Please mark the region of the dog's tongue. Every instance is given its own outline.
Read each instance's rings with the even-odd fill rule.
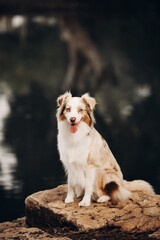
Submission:
[[[79,123],[73,125],[72,124],[70,125],[69,130],[71,133],[75,133],[78,129],[78,127]]]

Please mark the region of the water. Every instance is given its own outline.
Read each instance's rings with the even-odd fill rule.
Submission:
[[[0,191],[1,221],[7,220],[11,220],[18,217],[24,216],[24,199],[30,194],[36,191],[54,187],[65,182],[64,174],[60,163],[58,160],[58,155],[56,147],[56,126],[53,126],[53,130],[50,129],[49,123],[53,116],[49,117],[48,106],[38,106],[39,102],[37,100],[37,105],[30,111],[25,112],[25,108],[30,107],[23,103],[22,104],[21,100],[15,101],[11,104],[13,97],[9,96],[7,87],[5,87],[0,95],[0,106],[1,112],[0,121],[0,138],[1,136],[0,145]],[[49,131],[53,131],[50,135]],[[30,96],[25,98],[30,98]],[[43,104],[45,104],[42,99]]]
[[[79,16],[81,26],[75,19],[75,14],[70,16],[69,25],[63,25],[59,18],[63,19],[61,15],[57,18],[50,16],[37,16],[31,17],[17,16],[9,17],[7,25],[4,17],[0,23],[0,136],[0,222],[15,219],[25,215],[24,206],[24,201],[27,196],[37,191],[52,188],[64,183],[66,180],[57,150],[56,98],[65,90],[68,76],[72,79],[69,87],[75,95],[89,91],[98,101],[95,114],[97,122],[96,127],[107,141],[118,161],[127,180],[142,179],[149,181],[154,187],[157,193],[160,193],[160,169],[159,165],[160,151],[160,133],[159,124],[160,120],[159,69],[158,63],[159,59],[157,52],[159,45],[158,40],[159,34],[156,15],[150,13],[150,8],[147,9],[143,16],[132,13],[131,15],[117,16],[111,14],[107,16],[103,13],[97,18],[94,14]],[[105,63],[95,69],[95,63],[89,55],[90,50],[98,62]],[[70,52],[76,40],[77,51],[71,56]],[[69,43],[68,36],[75,40]],[[86,52],[85,43],[88,47]],[[81,39],[80,44],[77,39]]]
[[[0,185],[3,185],[5,190],[10,190],[14,188],[14,169],[16,169],[17,165],[17,160],[15,154],[13,153],[11,148],[3,144],[4,136],[4,127],[5,119],[9,116],[10,110],[10,108],[8,100],[8,89],[4,89],[6,90],[0,95],[0,107],[1,111],[0,120],[0,164],[1,168]]]

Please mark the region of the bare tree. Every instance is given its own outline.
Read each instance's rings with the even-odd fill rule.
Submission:
[[[106,64],[104,60],[97,47],[91,39],[88,33],[76,19],[71,19],[61,18],[60,23],[61,21],[62,31],[63,37],[68,44],[69,58],[69,62],[67,71],[63,86],[63,90],[66,90],[74,86],[74,88],[81,92],[89,85],[93,90],[102,76],[105,70]],[[90,78],[92,78],[92,82],[88,83]]]

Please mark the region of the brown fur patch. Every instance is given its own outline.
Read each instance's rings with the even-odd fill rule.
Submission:
[[[104,170],[108,176],[111,175],[109,176],[113,175],[119,178],[120,177],[118,173],[118,171],[116,171],[113,169],[107,169],[105,168]]]
[[[84,111],[83,107],[79,106],[77,108],[77,112],[83,114]],[[81,110],[82,110],[82,111],[81,112]]]
[[[93,111],[91,110],[90,106],[85,98],[82,98],[83,101],[85,105],[85,109],[84,113],[85,111],[84,119],[81,119],[85,122],[91,127],[95,120],[93,115]]]
[[[82,98],[83,101],[86,107],[86,110],[87,108],[90,112],[91,111],[90,106],[85,98]]]
[[[106,195],[106,192],[104,190],[104,184],[103,177],[100,173],[98,176],[97,186],[98,188],[99,197],[103,196],[101,195]]]
[[[84,114],[83,113],[82,121],[86,123],[89,127],[92,125],[92,120],[90,115],[86,110]]]
[[[112,168],[115,169],[113,170],[117,172],[118,170],[116,167]]]
[[[71,107],[67,107],[66,109],[65,107],[66,112],[70,112],[71,111]]]
[[[106,173],[107,174],[115,174],[115,173],[114,169],[109,169],[105,168],[104,170]]]
[[[66,119],[64,112],[66,107],[65,104],[61,107],[61,110],[59,116],[60,120],[62,121]]]
[[[58,98],[58,105],[61,106],[63,99],[63,97],[59,97],[61,98]]]
[[[83,116],[82,121],[83,121],[89,125],[87,126],[91,126],[92,124],[92,119],[90,113],[91,111],[90,106],[87,102],[85,98],[82,98],[83,101],[85,105],[86,110],[85,111],[83,114]]]
[[[119,189],[119,187],[117,183],[113,181],[105,185],[104,191],[112,198],[113,193]]]

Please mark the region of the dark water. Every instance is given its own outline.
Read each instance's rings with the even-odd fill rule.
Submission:
[[[3,132],[4,136],[3,142],[0,149],[0,162],[1,166],[0,171],[1,172],[0,183],[1,221],[13,219],[24,215],[24,199],[30,194],[36,191],[54,187],[65,182],[64,174],[59,161],[56,145],[56,134],[57,132],[55,120],[55,105],[46,100],[43,94],[43,90],[36,84],[31,87],[31,93],[26,96],[17,97],[14,99],[14,103],[11,103],[9,116],[5,120]],[[53,106],[54,112],[52,109]]]
[[[56,118],[56,97],[65,90],[64,82],[70,60],[69,55],[69,43],[63,39],[64,30],[58,18],[33,18],[29,17],[26,25],[1,31],[0,36],[0,154],[0,221],[12,220],[25,215],[24,208],[24,200],[28,195],[40,190],[52,188],[65,182],[65,176],[58,156],[56,138],[57,133]],[[142,15],[137,11],[129,15],[115,15],[110,13],[106,16],[103,11],[100,18],[93,15],[79,16],[79,20],[84,28],[93,52],[95,47],[106,63],[107,72],[96,82],[94,69],[87,73],[85,82],[82,76],[83,68],[89,60],[84,59],[83,52],[79,50],[77,71],[74,76],[77,80],[81,75],[81,87],[74,78],[69,87],[73,93],[81,94],[81,92],[91,91],[92,95],[96,98],[98,103],[95,114],[97,122],[96,127],[108,142],[122,169],[125,179],[131,180],[136,179],[143,179],[149,181],[154,187],[157,193],[160,193],[160,167],[159,163],[160,155],[160,98],[159,91],[160,87],[159,60],[159,23],[153,4],[151,8],[147,6]],[[76,17],[72,15],[71,21]]]

